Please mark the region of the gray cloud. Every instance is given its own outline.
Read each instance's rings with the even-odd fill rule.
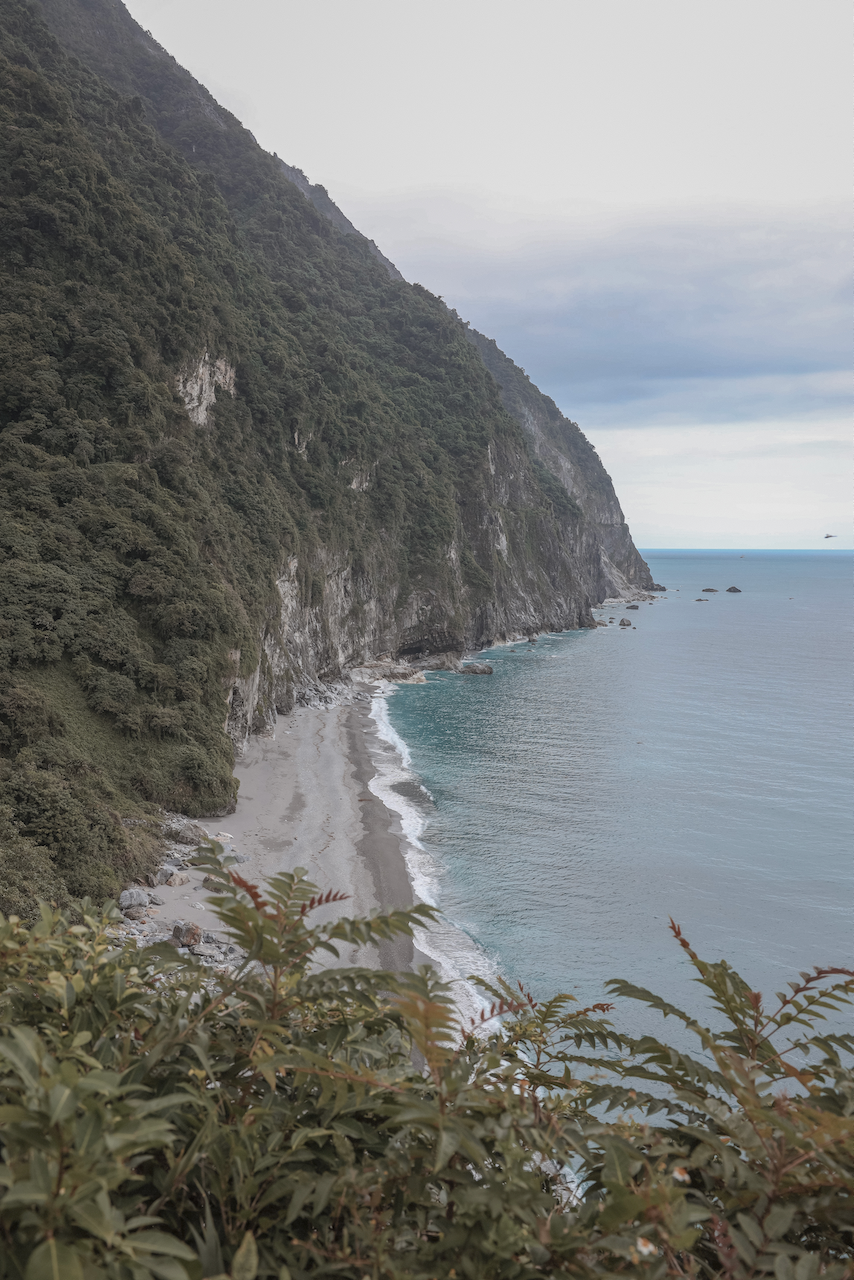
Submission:
[[[383,245],[407,276],[438,292],[470,323],[490,336],[572,417],[593,422],[651,422],[786,418],[837,414],[850,394],[847,314],[850,296],[847,229],[837,212],[825,210],[799,217],[750,215],[659,221],[597,230],[586,227],[478,241],[461,226],[459,239],[450,238],[448,210],[434,210],[439,233],[430,239],[410,240],[404,219],[384,227]],[[421,205],[418,222],[422,230],[431,213]]]

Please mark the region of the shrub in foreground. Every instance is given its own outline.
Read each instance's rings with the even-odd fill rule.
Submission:
[[[700,1022],[649,993],[616,981],[612,989],[676,1019],[696,1040],[697,1056],[649,1037],[629,1040],[607,1021],[608,1005],[581,1009],[565,994],[543,1003],[503,983],[483,990],[491,1006],[476,1026],[461,1029],[446,990],[430,971],[400,976],[362,967],[322,967],[339,955],[399,936],[430,921],[429,907],[311,926],[311,912],[338,896],[319,897],[301,873],[276,876],[262,892],[218,859],[215,847],[200,859],[229,884],[214,902],[223,927],[248,956],[234,971],[215,974],[174,951],[118,946],[110,931],[118,913],[83,902],[77,924],[48,906],[32,928],[12,918],[0,924],[0,1132],[0,1276],[26,1280],[174,1280],[339,1277],[343,1280],[622,1275],[841,1280],[851,1274],[854,1165],[854,1037],[819,1027],[851,1000],[854,974],[838,969],[803,974],[771,1011],[726,963],[706,964],[676,934],[726,1027],[713,1036]]]

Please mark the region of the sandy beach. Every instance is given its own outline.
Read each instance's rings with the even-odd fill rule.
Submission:
[[[340,890],[348,895],[348,901],[316,912],[316,921],[341,915],[368,915],[382,909],[405,907],[414,901],[404,855],[399,820],[370,790],[368,785],[376,771],[370,754],[377,737],[368,702],[326,708],[300,708],[278,721],[274,737],[253,737],[234,769],[240,785],[236,812],[225,818],[205,820],[201,824],[213,838],[226,832],[234,849],[248,859],[239,869],[245,878],[260,883],[278,872],[302,866],[321,891]],[[190,869],[190,884],[178,887],[160,886],[156,892],[164,900],[160,919],[192,921],[214,934],[221,926],[206,905],[199,872]],[[342,957],[341,961],[401,971],[427,959],[417,952],[408,938]]]

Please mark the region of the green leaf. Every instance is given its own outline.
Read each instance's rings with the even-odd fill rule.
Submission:
[[[76,1097],[74,1091],[67,1086],[57,1085],[50,1091],[49,1098],[50,1109],[49,1116],[49,1124],[53,1125],[73,1115],[76,1109]]]
[[[158,1258],[146,1257],[144,1264],[147,1270],[158,1280],[188,1280],[188,1272],[181,1262],[170,1258]]]
[[[762,1248],[764,1243],[765,1234],[755,1219],[744,1213],[738,1213],[736,1217],[741,1229],[756,1248]]]
[[[50,1193],[42,1188],[34,1180],[21,1180],[13,1185],[3,1198],[1,1203],[4,1210],[19,1205],[37,1205],[46,1203],[50,1197]]]
[[[84,1280],[84,1275],[81,1257],[74,1249],[53,1239],[48,1239],[38,1246],[30,1256],[25,1273],[25,1280]]]
[[[606,1153],[603,1176],[606,1182],[626,1185],[641,1166],[642,1162],[638,1158],[638,1153],[630,1144],[617,1138],[608,1138],[602,1143]]]
[[[232,1261],[232,1274],[233,1280],[255,1280],[258,1268],[258,1250],[253,1234],[248,1230]]]
[[[440,1132],[433,1169],[437,1172],[444,1167],[455,1153],[458,1147],[458,1136],[446,1126]]]
[[[197,1255],[189,1246],[164,1232],[147,1230],[138,1232],[127,1238],[133,1245],[135,1249],[141,1249],[158,1254],[163,1254],[186,1260],[195,1260]]]

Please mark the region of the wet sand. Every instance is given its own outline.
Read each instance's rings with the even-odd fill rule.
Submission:
[[[236,812],[226,818],[206,821],[202,824],[213,837],[223,830],[231,836],[234,849],[249,858],[238,870],[246,878],[259,883],[278,872],[302,866],[321,891],[338,890],[348,894],[348,901],[318,910],[311,918],[318,921],[342,915],[359,916],[413,904],[412,888],[404,858],[399,820],[367,787],[375,772],[368,743],[376,733],[367,702],[325,709],[299,708],[277,722],[275,738],[253,738],[234,770],[240,785]],[[409,938],[341,958],[343,963],[357,963],[400,971],[427,958],[417,954]],[[197,908],[184,915],[215,932],[217,923],[208,912]],[[196,895],[185,888],[169,894],[195,900]]]

